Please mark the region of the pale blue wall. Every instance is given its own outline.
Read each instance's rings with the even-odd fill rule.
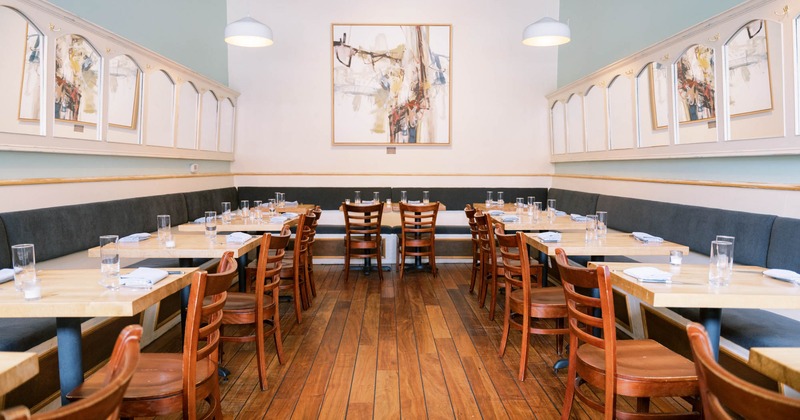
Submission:
[[[681,0],[660,1],[652,0],[608,0],[598,1],[576,0],[561,0],[559,20],[568,21],[572,32],[572,41],[559,47],[558,76],[558,85],[563,86],[658,42],[724,11],[745,1],[739,0],[715,0],[711,1]],[[800,183],[800,156],[761,156],[757,157],[675,159],[594,162],[560,163],[555,165],[555,173],[651,178],[777,183]]]
[[[50,0],[50,2],[78,16],[132,41],[219,82],[228,85],[227,63],[227,45],[223,39],[227,16],[226,0]]]

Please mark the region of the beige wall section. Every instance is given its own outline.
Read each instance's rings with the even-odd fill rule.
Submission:
[[[555,89],[557,48],[527,48],[521,44],[521,33],[525,26],[544,16],[558,17],[558,1],[505,0],[502,7],[484,0],[409,0],[398,5],[362,0],[347,1],[347,7],[325,0],[306,0],[303,4],[279,5],[274,2],[250,3],[251,15],[270,25],[275,34],[275,45],[262,49],[229,48],[229,81],[232,88],[241,92],[237,108],[237,144],[232,173],[274,172],[395,174],[418,173],[457,174],[536,174],[552,172],[549,156],[547,93]],[[396,155],[388,155],[384,146],[331,146],[331,23],[435,23],[452,24],[452,144],[448,146],[398,146]],[[522,181],[517,178],[442,177],[369,176],[345,178],[321,175],[308,177],[237,177],[237,184],[302,185],[332,186],[369,184],[378,186],[407,185],[433,186],[516,185]],[[232,19],[248,14],[242,2],[228,2],[228,14]]]

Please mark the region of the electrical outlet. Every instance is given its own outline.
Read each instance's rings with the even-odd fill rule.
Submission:
[[[190,173],[194,174],[198,173],[199,169],[199,165],[196,163],[194,163],[189,166]]]

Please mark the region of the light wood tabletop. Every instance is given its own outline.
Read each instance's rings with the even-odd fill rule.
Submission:
[[[285,225],[292,226],[296,226],[298,222],[299,217],[294,217],[282,223],[271,223],[269,216],[264,216],[260,222],[237,216],[232,218],[230,223],[224,223],[220,220],[217,221],[217,229],[218,233],[223,232],[280,232]],[[205,232],[205,223],[199,223],[189,222],[178,226],[179,232]]]
[[[501,207],[496,204],[490,206],[489,210],[502,210],[509,213],[514,213],[516,210],[516,202],[507,202]],[[473,207],[477,210],[484,211],[488,210],[486,204],[482,202],[483,203],[472,203]]]
[[[33,352],[0,352],[0,396],[4,395],[33,377],[39,372],[38,354]]]
[[[119,253],[121,258],[220,258],[225,251],[232,251],[235,258],[246,255],[246,253],[260,245],[260,236],[254,236],[244,243],[230,243],[226,242],[227,235],[219,234],[212,240],[201,234],[188,233],[186,234],[173,234],[175,248],[167,248],[164,244],[160,243],[155,235],[144,241],[128,243],[119,243]],[[89,257],[100,257],[100,250],[99,246],[88,250]]]
[[[800,347],[795,347],[789,348],[785,347],[757,348],[750,348],[749,359],[748,363],[751,367],[769,377],[779,382],[788,385],[796,390],[800,390]]]
[[[522,231],[548,231],[571,232],[585,232],[586,222],[580,222],[574,221],[568,216],[558,216],[552,224],[546,219],[546,215],[543,211],[538,221],[534,221],[532,217],[525,214],[518,216],[519,221],[503,222],[503,216],[517,216],[515,212],[510,212],[504,215],[492,216],[493,220],[503,225],[505,230]]]
[[[679,250],[689,254],[689,247],[667,241],[659,243],[644,243],[637,240],[629,233],[617,232],[609,232],[605,238],[589,241],[585,241],[585,232],[564,232],[560,242],[544,242],[534,234],[526,234],[526,242],[535,249],[549,256],[554,256],[556,248],[563,248],[568,256],[622,256],[669,255],[671,250]]]
[[[190,284],[190,275],[196,268],[165,268],[164,270],[178,272],[183,274],[171,274],[157,283],[150,289],[129,288],[123,287],[116,291],[109,290],[100,285],[101,274],[99,267],[95,269],[57,270],[38,270],[37,275],[41,282],[42,299],[26,301],[20,292],[15,291],[13,281],[0,285],[0,318],[18,317],[31,318],[54,317],[114,317],[133,316]],[[123,275],[134,269],[123,269],[119,272]]]

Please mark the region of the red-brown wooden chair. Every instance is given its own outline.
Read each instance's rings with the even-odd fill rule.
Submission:
[[[401,223],[401,232],[398,252],[399,256],[398,262],[401,281],[404,275],[406,257],[412,256],[418,259],[427,255],[432,274],[436,276],[437,272],[435,258],[435,237],[436,221],[440,204],[439,202],[424,204],[409,204],[401,202],[399,206]]]
[[[370,205],[342,204],[345,222],[345,281],[349,280],[350,262],[352,258],[376,259],[379,277],[383,281],[382,258],[382,245],[381,226],[384,204],[379,203]]]

